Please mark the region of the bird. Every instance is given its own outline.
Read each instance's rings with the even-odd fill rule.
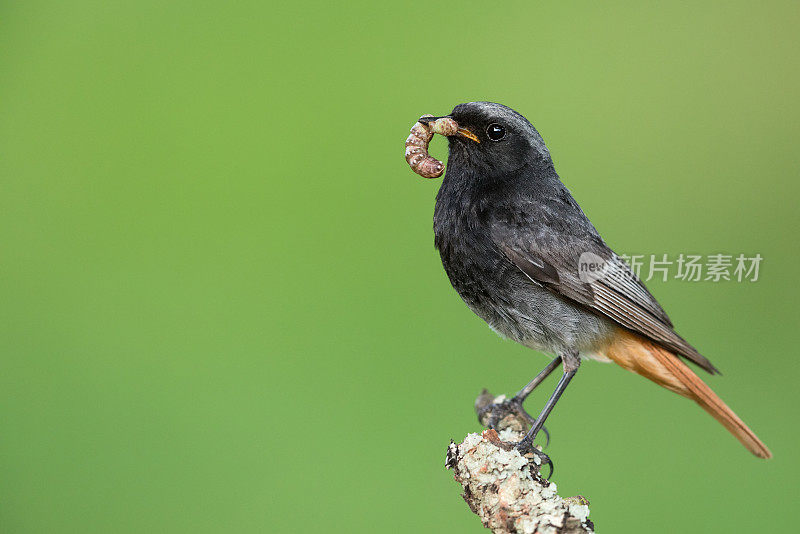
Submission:
[[[769,459],[773,454],[754,432],[707,386],[685,361],[691,362],[712,375],[720,373],[714,365],[676,332],[670,318],[629,266],[605,242],[561,180],[541,135],[523,115],[504,105],[490,102],[470,102],[457,105],[450,114],[441,117],[423,116],[418,121],[427,125],[441,118],[456,122],[449,133],[447,167],[436,198],[433,221],[434,241],[450,283],[469,308],[504,338],[508,338],[534,350],[554,355],[552,361],[512,398],[491,405],[489,428],[510,411],[524,416],[532,426],[515,446],[521,453],[535,453],[553,469],[552,460],[533,444],[536,436],[585,359],[612,362],[692,401],[714,417],[755,456]],[[560,365],[563,376],[536,419],[522,409],[522,404],[536,387]]]

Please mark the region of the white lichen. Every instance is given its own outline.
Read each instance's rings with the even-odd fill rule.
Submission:
[[[539,476],[538,458],[534,456],[530,459],[522,455],[505,441],[517,441],[521,436],[505,428],[500,435],[493,430],[487,430],[480,434],[470,433],[461,444],[452,443],[448,448],[446,466],[454,470],[455,479],[461,484],[465,501],[480,518],[484,525],[495,533],[548,534],[568,534],[593,532],[593,524],[588,520],[589,510],[586,500],[582,497],[560,498],[555,483],[549,483]]]

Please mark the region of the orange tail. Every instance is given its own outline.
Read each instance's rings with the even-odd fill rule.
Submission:
[[[604,352],[607,357],[622,367],[641,375],[670,390],[695,401],[734,435],[750,452],[761,458],[772,458],[771,452],[736,414],[678,357],[650,341],[629,331],[620,329]]]

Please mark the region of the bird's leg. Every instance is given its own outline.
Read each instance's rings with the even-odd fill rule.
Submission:
[[[537,455],[542,460],[542,464],[546,463],[550,465],[550,474],[548,477],[552,476],[554,468],[552,461],[548,456],[534,447],[533,443],[538,433],[542,428],[545,421],[553,409],[569,383],[576,373],[580,363],[579,357],[575,354],[563,355],[563,361],[564,373],[558,383],[554,392],[547,402],[539,415],[526,435],[515,447],[523,454],[531,452]]]
[[[558,356],[553,360],[532,380],[513,397],[498,403],[493,403],[489,404],[478,411],[479,421],[489,428],[496,429],[499,422],[507,416],[511,414],[515,415],[525,420],[529,425],[533,425],[536,420],[523,409],[522,404],[534,389],[549,376],[562,361],[562,357]],[[548,444],[549,442],[549,434],[545,428],[542,428],[547,437]]]
[[[518,408],[518,413],[527,420],[529,424],[534,425],[535,419],[525,411],[522,405],[525,400],[533,391],[539,385],[551,374],[562,361],[562,356],[557,356],[533,379],[511,399],[511,403]],[[546,427],[542,425],[541,430],[545,435],[545,448],[550,444],[550,434]]]
[[[512,401],[516,402],[521,405],[534,389],[550,375],[561,362],[563,357],[557,356],[533,379],[512,398]]]

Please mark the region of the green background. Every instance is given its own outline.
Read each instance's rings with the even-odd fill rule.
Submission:
[[[478,428],[471,405],[481,387],[512,393],[543,367],[546,357],[500,339],[466,308],[449,285],[432,244],[432,209],[439,182],[419,179],[401,157],[407,131],[421,113],[445,114],[457,103],[478,99],[506,103],[526,115],[543,134],[563,179],[609,243],[620,252],[763,255],[758,283],[649,283],[681,332],[725,373],[708,381],[773,450],[775,459],[759,462],[695,405],[612,365],[587,363],[549,421],[559,491],[588,496],[599,531],[704,532],[793,529],[798,475],[797,270],[800,6],[797,2],[568,3],[381,3],[159,2],[3,2],[0,9],[0,527],[3,532],[483,532],[443,465],[446,443]],[[528,402],[535,412],[549,392],[541,391]],[[444,158],[447,144],[437,138],[431,152]]]

